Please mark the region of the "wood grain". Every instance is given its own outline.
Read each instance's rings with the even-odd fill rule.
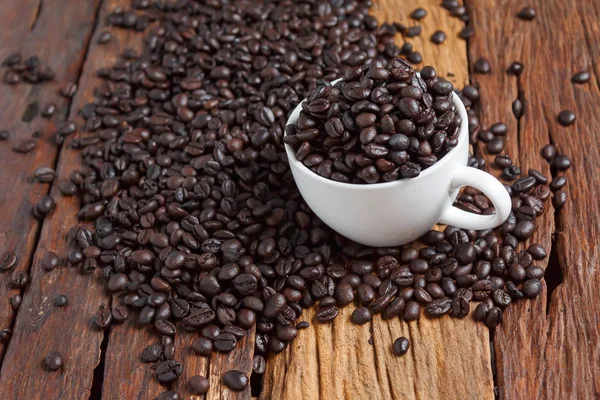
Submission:
[[[227,372],[231,370],[237,370],[243,372],[250,378],[252,367],[254,352],[255,326],[247,331],[245,337],[239,341],[235,349],[229,353],[212,353],[210,360],[210,365],[209,376],[210,388],[206,396],[206,400],[218,400],[223,399],[227,400],[244,399],[249,399],[251,394],[251,389],[249,384],[245,390],[237,392],[231,390],[222,383],[222,376]]]
[[[562,283],[554,290],[547,309],[546,291],[536,300],[511,306],[505,314],[504,323],[497,330],[494,340],[500,397],[506,399],[538,398],[559,399],[591,399],[600,397],[600,338],[598,332],[600,313],[595,300],[600,284],[597,272],[599,258],[598,235],[600,228],[600,209],[593,193],[599,184],[599,140],[597,134],[600,123],[596,109],[600,99],[596,75],[587,85],[575,86],[570,83],[571,75],[583,69],[593,73],[598,63],[591,60],[600,50],[595,36],[600,7],[599,2],[532,1],[527,4],[537,9],[537,18],[532,22],[517,20],[514,15],[524,6],[521,1],[467,1],[477,31],[486,33],[474,36],[471,42],[471,61],[482,54],[488,57],[497,71],[490,77],[474,76],[483,93],[494,104],[483,104],[482,114],[486,119],[491,116],[504,120],[508,118],[510,84],[498,85],[497,81],[515,79],[499,76],[510,61],[519,60],[526,66],[519,85],[526,99],[526,111],[522,119],[517,146],[509,143],[508,151],[514,156],[517,147],[522,150],[516,154],[523,167],[541,168],[548,176],[549,169],[539,156],[538,150],[551,139],[565,153],[573,158],[574,167],[565,174],[571,183],[566,187],[571,200],[557,213],[555,226],[552,208],[537,222],[538,230],[534,238],[548,248],[552,245],[557,258],[548,265],[548,259],[540,263],[552,275],[562,275]],[[556,116],[561,109],[571,109],[577,113],[579,121],[570,127],[561,127],[556,121]],[[558,230],[554,244],[550,240],[554,229]]]
[[[456,320],[449,318],[434,320],[424,318],[409,324],[398,320],[383,321],[377,316],[371,326],[355,327],[349,321],[352,308],[340,309],[340,314],[332,324],[320,324],[314,322],[314,310],[305,311],[304,319],[314,324],[311,328],[304,330],[285,352],[269,359],[261,399],[439,399],[490,399],[494,397],[491,367],[488,329],[470,319]],[[422,65],[433,64],[442,76],[452,74],[449,79],[460,88],[468,82],[468,72],[466,46],[457,36],[463,26],[461,22],[449,16],[436,0],[420,1],[380,1],[375,2],[372,12],[380,22],[400,22],[415,25],[405,17],[417,7],[424,7],[429,15],[418,24],[424,26],[422,35],[412,40],[416,48],[422,51],[424,61]],[[413,348],[405,357],[397,358],[391,351],[392,342],[402,335],[410,339]],[[428,39],[436,29],[444,30],[449,38],[443,45],[435,45]],[[397,43],[402,45],[402,38],[398,35]],[[371,336],[374,342],[372,346],[367,342]]]
[[[111,329],[105,361],[104,379],[102,389],[102,399],[113,399],[142,400],[153,399],[167,388],[160,385],[156,379],[154,371],[149,364],[141,363],[141,351],[151,343],[160,343],[160,338],[149,328],[139,329],[131,319],[120,325],[115,325]]]
[[[175,349],[176,347],[175,359],[182,363],[184,368],[183,373],[174,384],[174,388],[180,395],[182,399],[197,400],[204,399],[206,396],[195,395],[190,393],[188,387],[189,378],[196,375],[200,375],[208,378],[209,368],[209,358],[196,355],[191,348],[191,343],[197,338],[201,336],[197,333],[180,330],[175,337]]]
[[[48,7],[42,14],[37,14],[38,2],[28,0],[3,6],[0,15],[0,56],[0,61],[14,51],[21,51],[25,58],[36,55],[56,73],[54,81],[40,85],[20,84],[16,86],[0,84],[0,128],[9,130],[11,137],[0,146],[0,188],[0,214],[0,255],[5,252],[14,252],[19,260],[14,270],[28,272],[41,225],[32,215],[32,207],[40,198],[48,193],[50,185],[33,181],[33,171],[39,167],[54,167],[59,150],[53,140],[56,121],[64,120],[68,115],[70,100],[59,96],[58,91],[69,82],[77,80],[94,23],[99,0],[92,0],[81,3],[76,0],[67,1],[64,7]],[[11,296],[20,292],[9,284],[10,271],[4,279],[0,279],[0,329],[9,328],[14,320],[14,312],[8,304]],[[57,105],[57,111],[51,120],[38,117],[30,122],[21,121],[27,106],[35,102],[41,107],[51,101]],[[31,137],[33,131],[39,131],[41,135],[34,150],[27,154],[17,154],[11,150],[17,142]],[[6,348],[0,343],[0,360]],[[31,23],[35,18],[36,23],[31,31]],[[3,76],[5,68],[1,67],[0,71]]]

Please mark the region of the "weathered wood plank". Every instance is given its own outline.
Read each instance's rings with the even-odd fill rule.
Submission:
[[[200,335],[197,333],[180,330],[175,337],[175,359],[179,361],[184,367],[183,373],[174,384],[174,388],[180,395],[182,399],[198,400],[206,398],[203,396],[191,394],[188,387],[189,378],[196,375],[200,375],[208,378],[210,358],[196,355],[191,348],[191,343]],[[254,346],[253,343],[249,345]]]
[[[58,91],[69,82],[77,80],[91,33],[99,0],[80,2],[71,0],[63,7],[47,7],[42,14],[36,14],[38,1],[27,1],[3,5],[0,22],[0,60],[15,51],[22,51],[24,57],[36,55],[56,73],[54,81],[40,85],[32,85],[25,83],[15,86],[0,84],[0,129],[8,129],[11,138],[0,146],[0,188],[0,210],[3,217],[0,221],[0,255],[5,252],[14,252],[18,260],[15,271],[28,271],[41,225],[31,214],[32,206],[49,191],[50,184],[34,182],[33,173],[37,167],[54,167],[59,149],[54,143],[55,122],[66,119],[71,101],[59,96]],[[0,329],[9,328],[14,320],[14,311],[8,306],[10,297],[20,291],[10,286],[9,272],[6,279],[0,279],[0,298],[3,305],[0,309]],[[57,110],[51,121],[38,117],[30,122],[22,122],[22,117],[29,104],[36,102],[40,106],[53,101],[57,106]],[[17,142],[31,137],[33,131],[39,131],[41,135],[34,150],[27,154],[17,154],[11,150]],[[37,19],[34,29],[30,31],[30,21],[33,17]],[[0,344],[0,360],[6,345]],[[6,68],[1,67],[2,75]]]
[[[538,230],[533,239],[550,248],[552,230],[559,229],[553,246],[559,260],[545,260],[540,263],[555,280],[562,274],[562,282],[552,293],[548,309],[546,305],[548,293],[544,291],[538,299],[513,306],[505,313],[503,324],[497,328],[494,340],[500,397],[507,399],[536,398],[597,398],[600,394],[599,366],[600,362],[600,312],[594,299],[600,288],[597,267],[600,256],[597,239],[600,228],[599,206],[594,191],[599,185],[600,142],[596,133],[600,127],[600,120],[595,109],[600,100],[596,76],[585,86],[573,86],[569,80],[576,71],[587,70],[593,73],[598,61],[593,59],[600,51],[595,37],[600,6],[595,2],[539,1],[528,2],[537,12],[537,18],[532,22],[518,20],[515,15],[524,5],[518,1],[468,1],[476,31],[485,32],[474,37],[471,42],[471,60],[480,55],[486,55],[497,69],[508,67],[508,62],[518,58],[526,65],[519,83],[526,100],[526,111],[521,123],[518,158],[524,171],[529,167],[539,168],[548,175],[550,168],[540,159],[538,151],[551,138],[563,152],[572,157],[574,166],[566,174],[570,182],[566,189],[571,199],[558,213],[555,228],[552,207],[548,204],[548,212],[537,222]],[[507,87],[494,84],[500,77],[495,73],[490,77],[476,77],[485,100],[486,91],[492,104],[482,109],[486,118],[492,116],[504,120],[509,114],[510,99],[505,97]],[[556,121],[556,116],[563,108],[577,112],[578,120],[572,127],[561,127]]]
[[[261,399],[297,399],[335,398],[406,399],[436,398],[490,399],[494,397],[490,358],[488,329],[477,324],[469,317],[459,321],[444,317],[435,321],[424,318],[409,324],[397,320],[383,321],[377,316],[371,326],[354,327],[349,320],[352,309],[346,307],[332,324],[323,325],[314,321],[314,310],[305,311],[304,319],[313,323],[313,327],[301,331],[298,337],[285,352],[269,359]],[[456,36],[464,26],[460,21],[449,16],[436,0],[420,1],[379,0],[375,3],[372,12],[380,22],[402,22],[408,25],[417,24],[406,17],[417,7],[424,7],[429,15],[418,23],[424,27],[422,35],[411,40],[423,56],[423,65],[434,65],[442,76],[452,75],[448,78],[460,88],[468,82],[468,74],[466,44]],[[400,336],[409,337],[413,349],[402,358],[395,357],[391,349],[393,341]],[[430,40],[431,34],[438,29],[445,31],[449,39],[442,45],[434,45]],[[372,336],[374,342],[371,346],[367,341]],[[397,43],[403,44],[400,35]]]
[[[245,390],[238,392],[232,391],[222,383],[222,376],[230,370],[237,370],[243,372],[250,378],[252,370],[254,351],[255,327],[247,330],[243,339],[239,341],[237,347],[229,353],[213,353],[210,358],[209,375],[210,388],[206,396],[206,400],[219,400],[224,399],[228,400],[239,399],[249,399],[251,395],[251,389],[249,384]]]
[[[122,325],[115,325],[111,329],[105,361],[104,379],[102,389],[102,398],[108,400],[115,399],[142,400],[153,399],[166,388],[161,386],[156,379],[151,364],[145,364],[140,361],[141,351],[151,343],[159,343],[160,339],[150,328],[138,329],[131,318]]]

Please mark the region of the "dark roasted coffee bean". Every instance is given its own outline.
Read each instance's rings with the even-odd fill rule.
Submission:
[[[69,82],[65,87],[60,90],[60,94],[65,97],[68,98],[72,98],[77,90],[77,84],[74,82]]]
[[[399,337],[394,341],[393,346],[393,350],[396,356],[401,356],[407,353],[410,347],[410,343],[409,340],[405,337]]]
[[[490,130],[494,135],[505,136],[508,130],[508,128],[506,124],[500,122],[493,124],[490,128]]]
[[[417,8],[410,14],[410,18],[411,18],[418,21],[422,19],[427,15],[427,11],[425,9],[421,8]]]
[[[162,348],[160,345],[154,344],[146,347],[143,351],[141,355],[141,361],[145,363],[152,363],[160,360],[160,359],[162,355]]]
[[[429,316],[434,317],[439,317],[449,312],[452,306],[452,299],[446,297],[438,299],[432,301],[427,304],[426,309]]]
[[[182,398],[178,393],[174,391],[169,390],[167,391],[162,392],[153,400],[181,400]]]
[[[571,125],[575,122],[576,118],[576,114],[571,111],[567,110],[564,110],[559,113],[557,118],[559,123],[563,126],[567,126]]]
[[[421,310],[420,306],[417,302],[413,301],[408,301],[404,309],[403,316],[404,320],[408,322],[413,321],[419,318]]]
[[[523,64],[517,61],[511,63],[508,69],[508,72],[517,76],[520,76],[522,73],[524,68]]]
[[[102,306],[95,315],[93,321],[96,326],[97,327],[101,329],[107,328],[111,323],[112,321],[112,314],[110,309],[103,306]]]
[[[235,348],[237,344],[237,340],[235,336],[231,334],[227,333],[223,333],[219,335],[214,339],[213,347],[222,352],[229,352]]]
[[[191,347],[194,352],[199,355],[205,357],[209,357],[211,353],[213,348],[213,344],[211,340],[210,339],[201,337],[202,338],[198,338],[193,341]]]
[[[109,42],[112,38],[112,34],[111,33],[107,31],[102,31],[98,37],[97,42],[99,44],[105,44]]]
[[[372,317],[370,310],[366,307],[359,307],[352,312],[351,319],[352,323],[356,324],[357,325],[362,325],[370,321],[371,321]]]
[[[46,368],[50,371],[56,371],[62,368],[63,366],[63,359],[60,353],[56,351],[52,351],[48,353],[44,359],[44,364]]]
[[[476,61],[473,68],[476,73],[485,74],[486,74],[490,73],[491,69],[490,64],[488,60],[484,58],[480,58],[476,60]]]
[[[13,148],[13,151],[19,153],[27,153],[33,150],[36,146],[36,141],[33,139],[24,139],[15,144]]]
[[[157,379],[161,384],[166,384],[178,378],[183,372],[183,368],[181,364],[173,360],[166,360],[158,365],[155,371]]]
[[[439,30],[435,32],[434,32],[431,37],[431,41],[435,44],[439,44],[443,43],[446,39],[446,35],[444,31]]]
[[[39,167],[41,168],[37,168],[34,172],[34,177],[39,181],[44,183],[48,183],[53,181],[55,176],[55,172],[54,169],[47,167]]]
[[[209,381],[206,377],[199,375],[195,375],[188,379],[188,389],[191,394],[200,395],[206,394],[210,388]]]
[[[572,82],[578,84],[582,84],[586,83],[590,80],[591,74],[587,71],[580,71],[573,75],[571,79]]]
[[[223,384],[229,388],[234,391],[243,391],[248,386],[249,382],[247,375],[240,371],[236,370],[230,370],[223,375],[222,380]]]
[[[521,9],[517,15],[519,19],[526,20],[533,20],[536,16],[536,12],[534,8],[530,7],[525,7]]]
[[[68,304],[68,300],[66,296],[61,294],[62,295],[58,295],[55,299],[54,302],[57,307],[63,307],[67,305]]]
[[[420,35],[422,31],[422,29],[420,26],[416,25],[409,28],[404,32],[404,36],[409,37],[407,38],[412,38]]]
[[[53,270],[57,267],[59,263],[59,259],[55,252],[51,252],[53,251],[48,251],[44,256],[42,260],[42,267],[47,271]],[[15,261],[16,263],[16,259],[15,257]],[[3,259],[4,261],[4,256]],[[0,264],[3,265],[5,264]]]
[[[553,160],[551,165],[557,169],[560,170],[568,170],[571,166],[572,165],[571,161],[567,156],[560,154],[553,159]]]
[[[488,312],[484,322],[488,328],[492,329],[502,322],[502,312],[500,308],[496,307],[492,307]]]
[[[16,266],[17,262],[17,258],[15,254],[12,252],[4,252],[1,259],[0,260],[0,271],[7,271],[12,269]]]

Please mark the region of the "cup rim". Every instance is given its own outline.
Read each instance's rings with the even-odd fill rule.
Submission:
[[[331,185],[337,187],[354,190],[373,190],[398,186],[423,178],[424,179],[433,174],[439,169],[449,162],[452,154],[458,152],[461,144],[468,136],[468,117],[465,106],[456,93],[452,92],[452,100],[462,120],[459,133],[458,144],[440,159],[432,166],[422,171],[417,177],[411,178],[404,178],[390,182],[386,182],[370,184],[360,184],[339,182],[323,177],[312,171],[301,162],[296,159],[295,153],[291,146],[284,142],[288,162],[304,172],[309,174],[315,179]],[[298,117],[292,119],[291,115],[286,122],[286,127],[297,122]],[[296,107],[292,112],[301,107],[306,100],[305,97]],[[342,79],[342,77],[331,82],[333,85]]]

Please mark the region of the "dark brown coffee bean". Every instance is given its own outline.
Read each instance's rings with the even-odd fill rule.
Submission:
[[[421,8],[417,8],[410,14],[410,18],[411,18],[418,21],[422,19],[427,15],[427,11],[425,9]]]
[[[161,357],[163,353],[162,351],[162,347],[160,345],[154,344],[146,347],[143,351],[141,355],[141,361],[145,363],[152,363],[160,360]]]
[[[72,98],[75,94],[77,90],[77,84],[74,82],[69,82],[65,87],[60,90],[60,94],[65,97],[68,98]]]
[[[501,137],[495,137],[487,143],[487,151],[491,154],[499,154],[504,148],[504,139]]]
[[[194,352],[199,355],[205,357],[209,357],[211,353],[213,348],[213,344],[211,340],[207,338],[201,338],[198,338],[193,341],[191,347]]]
[[[407,353],[410,347],[410,343],[409,340],[405,337],[399,337],[394,341],[393,346],[393,350],[396,356],[401,356]]]
[[[521,9],[517,15],[520,19],[529,21],[535,19],[536,15],[536,12],[534,8],[530,7],[525,7]]]
[[[32,151],[36,146],[36,141],[33,139],[24,139],[15,144],[13,148],[13,151],[19,153],[28,153]]]
[[[97,42],[97,43],[102,45],[107,43],[112,39],[112,35],[111,33],[107,31],[103,31],[103,33],[102,31],[98,37]]]
[[[491,69],[490,64],[488,60],[484,58],[480,58],[478,59],[477,59],[473,67],[475,72],[481,74],[486,74],[490,73]]]
[[[39,181],[44,183],[48,183],[53,181],[55,177],[55,173],[54,169],[47,167],[39,167],[41,168],[37,168],[34,172],[34,177]]]
[[[568,170],[571,166],[572,164],[570,159],[566,156],[562,154],[558,154],[553,160],[551,165],[557,169],[560,170]]]
[[[575,122],[576,118],[576,116],[572,111],[566,110],[564,110],[559,113],[557,118],[559,123],[563,126],[567,126],[571,125]]]
[[[12,269],[16,266],[17,262],[17,257],[15,256],[17,255],[12,252],[4,252],[1,259],[0,260],[0,271],[7,271]]]
[[[356,324],[357,325],[362,325],[372,320],[372,316],[370,310],[366,307],[359,307],[352,312],[351,319],[352,323]]]
[[[517,61],[511,63],[508,69],[508,72],[514,75],[519,76],[522,74],[524,67],[522,63]]]
[[[420,306],[417,302],[413,301],[408,301],[404,309],[403,317],[405,321],[410,322],[408,321],[413,321],[419,318],[421,310]]]
[[[223,384],[229,388],[234,391],[243,391],[248,386],[249,382],[247,375],[240,371],[236,370],[230,370],[223,375],[222,380]]]
[[[61,295],[56,296],[54,300],[54,304],[58,307],[63,307],[67,305],[68,303],[68,301],[67,296],[61,294]]]
[[[62,368],[63,366],[63,358],[61,354],[56,351],[52,351],[48,353],[44,359],[44,364],[46,368],[50,371],[56,371]]]
[[[157,379],[161,384],[166,384],[178,378],[183,372],[183,368],[181,364],[173,360],[166,360],[158,365],[155,371]]]
[[[445,32],[438,30],[432,34],[431,39],[432,43],[436,44],[440,44],[444,42],[446,39],[447,38]]]
[[[188,388],[190,393],[198,395],[206,394],[210,387],[209,380],[201,375],[195,375],[190,378],[188,382]]]
[[[231,334],[227,333],[223,333],[219,335],[214,339],[213,345],[218,351],[225,352],[229,352],[235,348],[237,344],[237,340],[235,336]]]
[[[578,84],[582,84],[586,83],[590,80],[591,74],[587,71],[580,71],[573,75],[571,79],[572,82]]]
[[[493,329],[499,324],[502,322],[502,312],[500,308],[496,307],[492,307],[488,312],[485,321],[486,326],[491,329]]]

